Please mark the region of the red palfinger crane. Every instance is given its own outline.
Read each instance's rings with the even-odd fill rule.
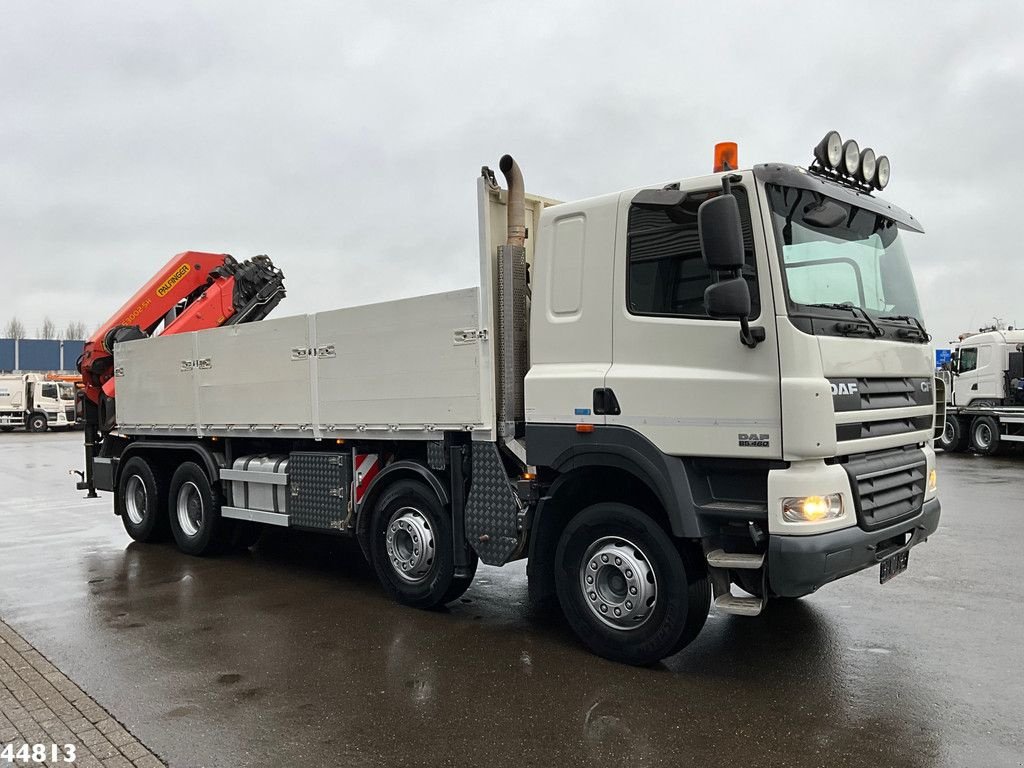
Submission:
[[[116,343],[153,336],[188,332],[260,320],[267,316],[285,295],[283,274],[265,254],[238,263],[231,255],[186,251],[175,256],[158,272],[106,322],[87,341],[77,364],[84,384],[79,399],[85,431],[87,471],[77,486],[95,496],[90,470],[97,444],[116,424],[113,352]]]

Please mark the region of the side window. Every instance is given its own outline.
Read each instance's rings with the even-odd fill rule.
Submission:
[[[46,398],[57,399],[57,384],[43,384],[41,388],[41,397]]]
[[[991,362],[992,354],[992,346],[984,346],[979,348],[977,368],[987,368]]]
[[[697,228],[697,209],[701,203],[720,192],[688,193],[681,206],[671,210],[645,208],[634,205],[629,210],[627,237],[627,307],[632,314],[641,314],[707,318],[704,303],[704,291],[715,279],[703,262]],[[734,186],[733,191],[739,205],[746,255],[743,275],[751,288],[751,319],[759,316],[759,296],[749,206],[745,189]]]
[[[960,351],[960,356],[959,373],[963,373],[975,370],[977,368],[978,348],[962,348]]]

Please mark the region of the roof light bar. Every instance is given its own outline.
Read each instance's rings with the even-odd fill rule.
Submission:
[[[890,165],[887,156],[877,156],[872,148],[861,150],[857,142],[851,139],[844,141],[838,132],[830,130],[814,148],[815,163],[810,169],[826,175],[846,177],[856,183],[879,190],[883,190],[888,183],[890,175]]]

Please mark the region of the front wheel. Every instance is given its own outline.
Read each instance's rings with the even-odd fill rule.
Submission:
[[[168,498],[168,512],[171,530],[178,547],[184,553],[197,556],[204,556],[217,553],[222,543],[221,537],[223,522],[220,513],[221,502],[219,490],[211,485],[204,470],[195,462],[185,462],[178,467],[171,480]]]
[[[375,506],[371,523],[371,561],[379,580],[389,594],[400,603],[421,608],[439,607],[455,599],[468,588],[476,567],[475,555],[471,555],[471,567],[467,576],[455,577],[451,520],[434,493],[421,482],[400,479],[383,492]]]
[[[946,416],[943,432],[939,439],[939,445],[944,451],[951,452],[962,452],[968,447],[969,435],[958,417],[951,414]]]
[[[28,424],[28,430],[33,433],[41,433],[46,431],[48,427],[48,423],[45,415],[40,413],[34,413],[29,417]]]
[[[560,539],[556,553],[556,588],[561,607],[572,629],[593,652],[608,659],[636,665],[650,664],[677,653],[697,636],[706,621],[710,604],[710,585],[703,561],[695,548],[674,542],[652,518],[627,504],[601,503],[584,509],[569,522]]]

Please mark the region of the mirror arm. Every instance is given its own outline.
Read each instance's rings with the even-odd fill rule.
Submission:
[[[740,338],[742,343],[747,347],[752,349],[762,342],[766,339],[766,333],[764,327],[758,327],[750,328],[748,318],[744,316],[740,318]]]
[[[732,195],[731,188],[732,183],[739,183],[743,178],[738,174],[727,174],[722,177],[722,186],[723,194],[728,195]]]

